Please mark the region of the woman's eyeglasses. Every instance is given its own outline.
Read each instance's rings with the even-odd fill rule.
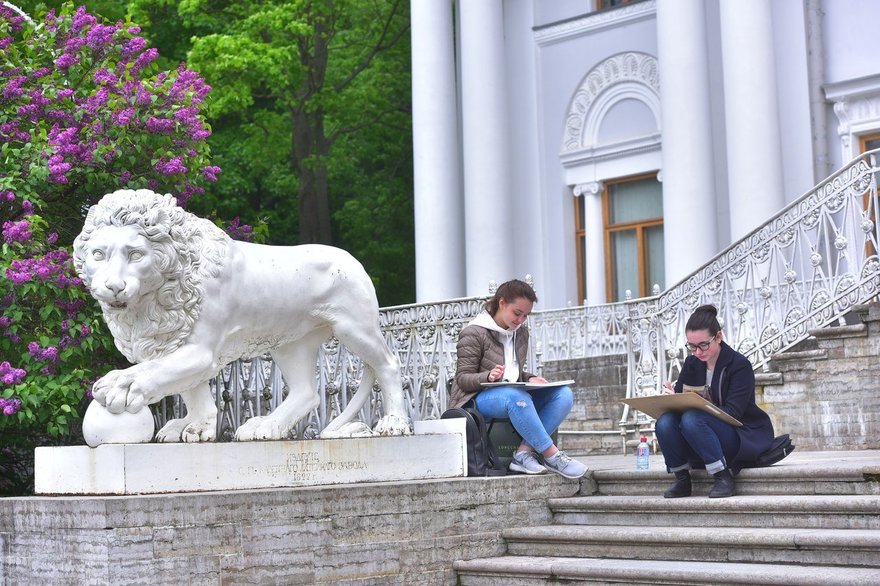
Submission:
[[[689,343],[689,342],[685,344],[688,351],[693,352],[697,350],[704,351],[708,350],[711,344],[715,339],[714,337],[706,341],[695,344]]]

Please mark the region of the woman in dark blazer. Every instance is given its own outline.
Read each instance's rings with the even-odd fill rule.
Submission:
[[[675,474],[675,483],[663,494],[667,498],[691,496],[692,489],[689,469],[702,466],[715,477],[715,482],[709,494],[709,498],[728,497],[734,493],[735,485],[733,475],[739,471],[738,463],[754,462],[760,454],[769,448],[774,438],[773,426],[768,415],[756,405],[754,369],[748,359],[725,343],[717,317],[717,308],[706,304],[696,309],[686,324],[687,349],[691,351],[674,386],[667,382],[667,392],[681,392],[694,389],[725,412],[742,423],[741,427],[731,425],[706,412],[694,409],[679,413],[667,412],[658,419],[655,426],[656,434],[667,465],[667,471]]]

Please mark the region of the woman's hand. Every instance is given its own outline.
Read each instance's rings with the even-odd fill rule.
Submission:
[[[664,394],[674,394],[675,392],[674,388],[671,381],[666,381],[664,384],[664,388],[663,390]]]
[[[545,384],[549,382],[549,381],[542,377],[538,376],[532,376],[528,381],[528,382],[533,383]]]
[[[488,382],[495,382],[501,379],[503,376],[505,368],[504,365],[495,365],[489,373],[487,378]]]

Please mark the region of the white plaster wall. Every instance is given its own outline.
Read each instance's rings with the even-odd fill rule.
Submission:
[[[535,9],[535,26],[540,26],[580,16],[592,11],[595,4],[595,0],[527,0],[531,3],[534,3]],[[518,3],[526,0],[513,0],[513,3]]]
[[[826,49],[826,82],[834,83],[875,74],[880,70],[880,62],[877,58],[880,41],[877,30],[880,22],[880,3],[876,0],[823,0],[822,7],[825,13],[824,24],[824,38]]]
[[[513,277],[523,279],[528,273],[534,277],[541,309],[556,307],[548,304],[547,294],[552,288],[549,275],[556,271],[550,266],[552,257],[561,253],[548,248],[546,233],[558,228],[547,223],[547,207],[553,208],[553,203],[540,188],[538,110],[534,36],[533,31],[536,2],[516,0],[504,4],[506,73],[507,77],[510,192],[509,201],[512,208],[511,251],[515,275],[498,275],[498,283]]]
[[[786,203],[792,202],[814,186],[813,173],[813,157],[807,62],[806,29],[803,0],[785,0],[771,3],[772,12],[779,112],[783,167],[783,177]]]
[[[604,29],[585,35],[538,46],[538,96],[540,139],[540,153],[542,169],[541,188],[547,198],[545,211],[548,224],[557,228],[547,233],[547,249],[552,253],[549,280],[553,287],[548,300],[553,303],[542,307],[564,307],[570,303],[578,305],[575,252],[572,187],[565,183],[563,169],[560,159],[566,116],[570,101],[586,74],[599,63],[620,52],[635,51],[656,55],[656,39],[655,20],[650,18],[616,28]],[[644,133],[642,122],[639,118],[616,130],[620,135],[636,136]],[[630,174],[647,170],[632,168]],[[620,177],[627,173],[622,168]]]

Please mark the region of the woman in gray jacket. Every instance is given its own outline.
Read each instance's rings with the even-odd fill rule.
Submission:
[[[509,470],[529,474],[540,474],[549,470],[568,478],[578,478],[586,474],[587,468],[558,449],[550,437],[571,410],[574,396],[570,387],[562,385],[531,388],[506,383],[548,383],[545,379],[524,370],[529,340],[529,330],[520,327],[527,319],[537,298],[533,288],[523,281],[511,280],[499,286],[495,294],[484,306],[484,310],[461,331],[457,346],[457,366],[451,392],[450,407],[460,407],[471,403],[487,418],[508,418],[523,439],[513,456]]]

